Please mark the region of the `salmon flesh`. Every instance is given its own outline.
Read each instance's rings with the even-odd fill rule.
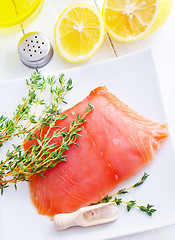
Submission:
[[[69,115],[66,119],[56,121],[55,126],[64,127],[68,130],[70,124],[78,115],[83,116],[85,112],[85,109],[89,102],[94,108],[87,116],[88,121],[82,125],[82,129],[80,133],[83,136],[76,139],[79,146],[71,145],[69,150],[64,153],[67,157],[67,162],[60,162],[53,168],[51,168],[44,173],[45,179],[38,175],[33,175],[29,184],[32,200],[37,209],[40,214],[51,216],[60,213],[68,213],[73,212],[83,207],[99,201],[117,186],[119,182],[127,179],[137,173],[147,164],[152,160],[155,152],[161,145],[168,136],[168,128],[167,124],[163,124],[151,121],[141,116],[108,91],[106,87],[98,87],[91,92],[85,99],[70,109],[62,113]],[[30,141],[25,144],[25,150],[30,147],[33,141]],[[55,130],[54,126],[49,132],[49,136],[52,136]],[[59,143],[60,139],[53,139]],[[49,128],[45,128],[45,133]]]

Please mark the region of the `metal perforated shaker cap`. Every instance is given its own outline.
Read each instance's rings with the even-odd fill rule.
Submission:
[[[49,62],[53,55],[53,49],[51,44],[47,37],[43,34],[38,32],[31,32],[29,33],[24,35],[20,40],[18,46],[18,51],[21,61],[27,66],[31,68],[39,68],[44,66]]]

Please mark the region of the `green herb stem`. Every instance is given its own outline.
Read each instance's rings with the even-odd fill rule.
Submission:
[[[14,183],[15,190],[17,187],[17,183],[23,181],[29,181],[31,176],[34,174],[38,174],[43,177],[44,172],[50,168],[55,166],[58,162],[67,161],[65,151],[69,149],[72,144],[78,146],[76,142],[77,138],[81,136],[80,133],[82,129],[82,124],[87,121],[85,118],[91,112],[93,108],[90,104],[85,108],[85,113],[81,118],[78,114],[76,119],[72,121],[67,132],[64,127],[61,129],[55,125],[56,121],[64,119],[68,116],[61,113],[63,111],[57,107],[61,104],[66,104],[65,99],[66,94],[72,89],[72,80],[70,79],[66,81],[63,74],[59,77],[58,81],[55,77],[49,77],[46,79],[39,73],[34,72],[30,79],[26,81],[28,88],[28,93],[26,98],[23,98],[23,104],[19,104],[16,109],[12,119],[0,115],[0,148],[2,148],[6,142],[16,137],[19,137],[23,139],[23,143],[17,146],[12,143],[12,150],[8,150],[6,154],[6,159],[0,161],[0,186],[1,194],[3,194],[4,189],[8,187],[10,183]],[[41,98],[48,85],[50,89],[50,102],[48,106],[45,101],[45,100]],[[23,148],[26,142],[34,140],[29,148],[24,151]],[[40,105],[43,108],[42,113],[38,118],[36,116],[37,110]],[[52,136],[49,136],[49,132],[53,127],[55,130]],[[45,126],[47,130],[46,134],[43,136],[42,132]],[[58,138],[58,141],[51,141],[55,138]],[[34,110],[32,114],[32,107],[34,107]],[[38,137],[36,131],[40,133]]]
[[[143,184],[148,177],[149,175],[146,173],[144,173],[144,174],[140,181],[139,181],[135,184],[132,186],[128,188],[124,188],[120,190],[116,193],[112,195],[104,197],[100,202],[95,203],[95,204],[99,204],[111,202],[115,202],[117,205],[121,205],[122,203],[126,204],[127,209],[128,213],[131,209],[131,208],[135,207],[146,213],[150,216],[157,210],[153,208],[155,206],[153,205],[147,204],[146,206],[138,205],[136,204],[136,200],[125,201],[120,198],[115,197],[114,199],[113,196],[120,195],[128,193],[129,190],[137,187]]]

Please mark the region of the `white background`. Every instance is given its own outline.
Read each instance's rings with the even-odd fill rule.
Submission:
[[[175,104],[175,26],[175,7],[174,5],[170,16],[166,23],[155,33],[145,39],[132,43],[121,43],[110,39],[107,35],[102,46],[96,54],[89,60],[83,63],[73,64],[68,63],[60,57],[54,48],[54,57],[48,65],[42,69],[42,72],[51,72],[98,62],[128,54],[143,49],[150,47],[153,49],[157,63],[159,73],[167,112],[171,128],[174,133],[175,112],[174,108]],[[17,47],[18,42],[22,35],[21,31],[16,33],[8,34],[0,34],[0,81],[21,77],[28,77],[32,70],[24,66],[18,58]],[[40,31],[46,34],[54,46],[54,34],[53,36],[54,26],[59,15],[65,7],[72,3],[79,2],[86,2],[94,5],[101,9],[103,0],[86,0],[82,1],[74,0],[45,0],[45,4],[40,15],[29,27],[25,29],[25,33],[32,31]],[[175,226],[171,226],[165,228],[144,233],[122,238],[119,239],[124,240],[148,240],[162,240],[166,239],[171,240],[175,240]]]

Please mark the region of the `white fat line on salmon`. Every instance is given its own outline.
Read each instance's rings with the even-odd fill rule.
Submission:
[[[69,192],[63,187],[60,189],[62,189],[67,193],[74,198],[75,198],[82,202],[85,200],[81,199],[81,196],[77,196],[79,195],[78,192],[76,197],[74,194],[72,194]],[[66,182],[64,178],[57,174],[57,176],[63,180],[65,182],[72,187],[72,185],[71,185],[67,182]],[[74,188],[76,187],[73,187],[76,192],[78,191]]]
[[[103,152],[100,151],[97,144],[95,142],[88,130],[84,127],[86,126],[83,126],[84,129],[91,140],[96,149],[98,149],[99,152],[104,161],[106,162],[110,169],[112,173],[116,180],[118,180],[118,176],[116,175],[114,170],[111,164],[110,163],[105,157],[103,153]],[[104,119],[106,123],[108,123],[104,117],[102,118]],[[106,132],[107,130],[109,134],[110,134],[107,128],[106,127]]]

